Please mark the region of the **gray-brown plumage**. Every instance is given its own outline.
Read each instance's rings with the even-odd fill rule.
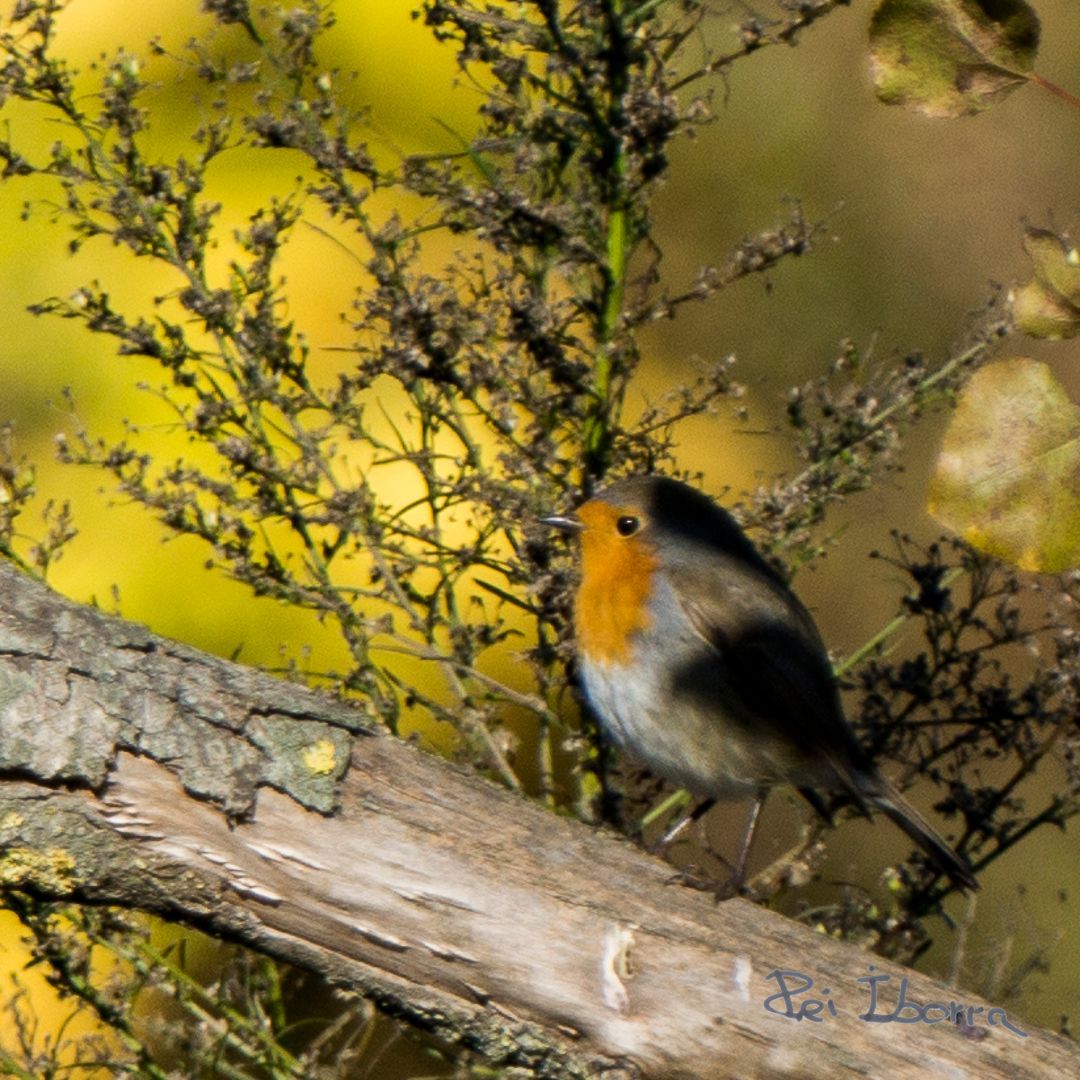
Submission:
[[[587,696],[610,734],[659,774],[697,795],[716,799],[758,794],[780,783],[794,785],[821,812],[819,791],[844,792],[866,813],[873,806],[885,812],[958,886],[978,888],[970,866],[879,772],[861,749],[845,717],[824,644],[808,611],[757,551],[730,515],[688,485],[666,478],[647,477],[617,482],[580,508],[576,517],[549,519],[550,523],[581,534],[582,576],[576,615],[581,672]]]

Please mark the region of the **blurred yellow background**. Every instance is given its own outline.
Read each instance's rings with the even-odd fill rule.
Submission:
[[[728,498],[794,464],[779,433],[787,386],[823,371],[847,336],[885,362],[915,347],[937,359],[962,335],[967,315],[988,299],[993,281],[1008,282],[1027,273],[1019,238],[1023,221],[1067,227],[1077,219],[1080,116],[1030,87],[980,117],[955,122],[931,121],[875,103],[866,74],[865,37],[871,6],[857,3],[802,37],[800,47],[764,49],[715,83],[716,122],[673,148],[671,173],[655,204],[663,275],[673,293],[689,285],[701,265],[720,262],[741,238],[788,216],[787,196],[799,196],[808,220],[828,222],[812,256],[786,262],[767,279],[745,280],[710,302],[647,330],[638,405],[692,374],[691,360],[736,354],[755,435],[739,432],[725,415],[695,421],[685,429],[680,463],[705,471],[707,488]],[[110,339],[90,337],[73,322],[30,316],[27,305],[97,278],[121,307],[175,287],[176,281],[99,240],[69,257],[64,233],[40,204],[27,224],[19,219],[24,199],[56,197],[41,185],[12,181],[0,187],[0,419],[14,419],[19,448],[38,464],[41,498],[71,499],[80,535],[50,579],[65,594],[112,609],[115,585],[121,612],[163,634],[254,664],[280,665],[282,651],[320,670],[340,660],[336,638],[307,615],[272,604],[203,569],[206,552],[190,539],[171,540],[146,512],[114,496],[104,476],[54,464],[52,440],[72,426],[60,403],[61,387],[71,386],[80,418],[95,435],[119,437],[124,417],[165,424],[166,414],[136,383],[161,380],[149,362],[116,357]],[[327,39],[326,66],[357,72],[356,99],[371,105],[376,150],[386,154],[452,147],[447,128],[466,135],[475,128],[476,89],[459,80],[454,54],[411,17],[412,0],[336,4],[339,23]],[[1018,963],[1035,947],[1053,945],[1051,972],[1028,979],[1010,1010],[1048,1027],[1080,996],[1080,919],[1058,900],[1058,890],[1080,893],[1076,827],[1068,834],[1041,832],[988,873],[968,954],[973,968],[991,965],[1008,941]],[[827,523],[841,538],[830,557],[796,582],[838,656],[856,648],[894,614],[901,585],[867,550],[887,547],[892,526],[927,541],[939,532],[923,510],[927,479],[943,418],[934,416],[912,437],[902,473],[851,502]],[[77,0],[63,18],[60,46],[80,68],[121,46],[140,54],[155,35],[173,52],[210,24],[192,0],[158,0],[137,6],[114,0]],[[357,266],[348,249],[321,232],[300,228],[286,259],[290,314],[311,342],[315,363],[337,364],[325,350],[348,344],[353,333],[340,317],[351,302]],[[294,175],[285,156],[247,150],[222,159],[209,194],[229,207],[225,220],[239,226],[268,193],[294,191]],[[1067,0],[1043,0],[1039,72],[1079,93],[1080,8]],[[158,61],[165,130],[184,133],[200,122],[194,81],[175,81],[170,63]],[[9,102],[0,113],[11,142],[46,147],[56,132],[36,111]],[[1079,401],[1078,346],[1017,344],[1015,349],[1047,359]],[[20,966],[12,921],[0,921],[1,964]],[[725,33],[743,17],[735,7],[714,17],[716,32]],[[874,844],[901,853],[903,839],[874,831]],[[944,971],[949,958],[939,950],[926,966]]]

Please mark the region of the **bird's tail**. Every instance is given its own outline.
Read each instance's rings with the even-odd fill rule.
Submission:
[[[881,776],[875,776],[873,788],[863,788],[863,794],[869,802],[880,809],[906,833],[926,854],[934,864],[958,886],[973,891],[979,887],[970,864],[963,856],[959,855],[901,794],[897,789]]]

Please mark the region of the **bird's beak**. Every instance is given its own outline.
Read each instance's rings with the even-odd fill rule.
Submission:
[[[583,524],[578,518],[571,516],[556,515],[539,518],[541,524],[554,528],[567,533],[578,533],[584,528]]]

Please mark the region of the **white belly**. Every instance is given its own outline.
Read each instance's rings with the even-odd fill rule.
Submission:
[[[651,678],[640,668],[649,666],[647,660],[629,677],[624,670],[582,660],[581,675],[590,703],[613,741],[643,761],[656,774],[698,795],[721,799],[735,799],[754,793],[765,779],[757,762],[745,760],[737,743],[726,737],[723,723],[692,705],[680,704],[660,678]]]

